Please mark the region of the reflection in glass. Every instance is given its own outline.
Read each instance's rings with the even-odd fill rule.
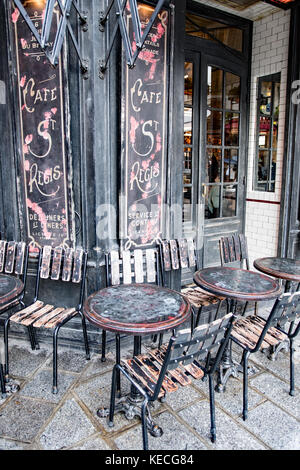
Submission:
[[[185,85],[184,94],[184,104],[187,105],[192,105],[193,103],[193,63],[191,62],[185,62],[185,70],[184,81]]]
[[[236,182],[238,177],[238,150],[236,149],[225,149],[224,158],[224,174],[223,178],[224,182]]]
[[[204,18],[195,14],[187,13],[186,16],[186,33],[189,35],[199,37],[199,38],[218,42],[222,42],[223,44],[232,48],[242,53],[243,47],[243,33],[242,29],[236,27],[228,26],[224,23],[219,22],[214,19]]]
[[[268,176],[269,158],[270,152],[268,151],[259,151],[258,166],[258,181],[266,181],[268,180]]]
[[[260,116],[259,125],[259,147],[264,148],[269,148],[270,146],[270,142],[271,122],[271,118],[269,117],[264,116]]]
[[[235,185],[227,185],[225,186],[224,187],[223,193],[222,210],[222,217],[234,217],[236,214],[236,206],[237,190],[237,186]]]
[[[237,111],[240,109],[240,80],[241,80],[239,76],[228,72],[226,72],[225,77],[225,108],[230,110]]]
[[[213,148],[208,148],[207,150],[206,163],[206,182],[212,183],[216,181],[216,177],[217,179],[218,177],[220,182],[220,179],[222,160],[222,154],[221,149]]]
[[[215,185],[206,186],[205,208],[205,218],[208,219],[215,218],[219,218],[220,216],[220,203],[221,185],[219,185],[213,184]]]
[[[239,144],[239,114],[235,113],[226,113],[225,116],[225,145],[228,146],[238,146]]]
[[[207,106],[215,108],[223,108],[223,71],[214,67],[209,66],[208,68],[207,87],[208,85],[207,96]]]
[[[207,145],[221,145],[222,143],[222,112],[216,111],[207,110]]]

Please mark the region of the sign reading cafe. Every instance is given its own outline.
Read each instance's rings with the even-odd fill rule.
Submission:
[[[61,60],[55,70],[49,63],[35,38],[17,9],[13,7],[11,18],[14,25],[16,48],[19,92],[20,124],[22,147],[24,184],[25,192],[28,238],[31,243],[40,246],[49,245],[56,246],[70,245],[71,234],[68,203],[70,196],[67,181],[68,163],[65,152],[65,132],[63,103],[63,78]],[[46,1],[37,3],[29,0],[22,3],[38,31],[41,31],[44,12]],[[50,44],[54,40],[60,13],[57,10],[50,35]]]
[[[121,224],[122,230],[121,237],[125,242],[125,248],[153,244],[160,238],[162,230],[162,206],[164,191],[164,171],[166,156],[166,147],[167,73],[168,10],[162,10],[156,19],[145,42],[144,46],[138,57],[134,69],[124,68],[122,122],[122,188],[123,202],[121,216]],[[139,13],[142,29],[146,27],[154,9],[146,4],[139,4]],[[127,8],[126,14],[129,34],[133,49],[135,44],[130,12]]]

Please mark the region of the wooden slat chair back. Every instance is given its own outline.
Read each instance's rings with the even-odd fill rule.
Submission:
[[[54,358],[53,364],[54,368],[53,375],[53,393],[57,393],[57,337],[59,329],[78,314],[81,316],[82,325],[86,354],[87,359],[89,359],[89,349],[86,328],[85,318],[82,312],[82,308],[86,275],[87,259],[87,253],[81,247],[75,249],[58,247],[44,246],[39,252],[39,257],[37,267],[35,294],[32,304],[9,317],[5,327],[6,351],[6,368],[5,373],[8,377],[8,327],[10,322],[12,322],[27,326],[33,327],[35,331],[39,328],[44,328],[53,331],[54,343],[54,348],[53,352]],[[73,283],[78,285],[79,291],[78,297],[74,297],[74,307],[56,306],[52,300],[49,304],[39,299],[40,289],[41,284],[44,280],[68,282]]]
[[[132,359],[124,360],[115,366],[113,373],[109,423],[113,425],[115,402],[117,370],[121,372],[144,397],[142,409],[146,414],[146,404],[162,398],[167,394],[177,390],[181,386],[192,384],[191,378],[200,379],[206,374],[209,378],[211,413],[211,440],[215,443],[216,435],[214,404],[214,389],[213,376],[218,366],[231,333],[234,316],[230,313],[221,318],[208,324],[201,325],[194,329],[192,333],[190,329],[182,330],[173,335],[167,344],[156,350],[149,349],[148,354],[136,356]],[[148,444],[146,420],[142,417],[144,450],[148,449]],[[199,364],[204,361],[204,365]]]
[[[112,250],[108,253],[105,254],[106,280],[106,286],[117,286],[123,284],[130,284],[134,283],[139,284],[147,283],[160,285],[160,271],[158,250],[155,248],[145,248],[147,249],[124,250],[120,252],[119,250]],[[106,331],[102,329],[102,352],[101,359],[103,363],[106,359]],[[116,343],[117,349],[117,359],[120,355],[119,346],[119,336],[118,334]]]
[[[162,270],[162,275],[163,285],[167,285],[165,274],[171,271],[177,271],[185,268],[189,268],[193,270],[197,269],[197,255],[193,239],[180,239],[176,240],[164,240],[159,244]],[[198,287],[194,285],[181,288],[181,293],[188,299],[196,313],[195,325],[198,325],[203,307],[208,307],[212,305],[216,305],[217,309],[214,315],[215,319],[217,317],[221,304],[224,299],[225,298],[212,295]],[[210,313],[209,322],[212,319]]]
[[[247,242],[246,237],[242,234],[236,234],[226,237],[221,237],[220,242],[220,251],[221,263],[222,265],[231,264],[239,265],[239,267],[244,268],[245,266],[248,271],[250,269],[249,264],[249,260]]]
[[[250,354],[269,347],[275,348],[281,341],[289,341],[290,349],[290,395],[293,396],[295,392],[294,379],[294,354],[293,341],[299,332],[300,326],[300,292],[283,294],[275,303],[268,318],[264,319],[257,315],[249,316],[245,318],[240,318],[235,324],[231,334],[233,341],[243,348],[244,352],[243,357],[244,391],[243,418],[246,419],[248,414],[248,402],[247,398],[248,392],[248,358]]]

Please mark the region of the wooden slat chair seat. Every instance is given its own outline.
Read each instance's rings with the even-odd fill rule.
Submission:
[[[186,268],[190,268],[192,270],[197,270],[197,259],[194,241],[191,239],[180,239],[178,240],[163,240],[160,245],[160,254],[163,273],[163,285],[166,285],[165,276],[167,272],[175,271]],[[210,294],[194,284],[182,287],[181,292],[190,302],[197,314],[196,317],[195,326],[197,326],[200,318],[203,307],[208,307],[212,305],[217,305],[218,307],[215,316],[216,319],[220,308],[220,307],[225,298],[223,297]]]
[[[213,376],[218,366],[229,338],[234,318],[231,313],[213,322],[196,327],[191,334],[191,329],[182,330],[173,335],[168,343],[155,350],[149,348],[148,354],[136,356],[132,359],[122,360],[121,364],[116,364],[113,371],[112,380],[109,425],[113,425],[115,405],[117,372],[120,371],[143,396],[142,415],[143,440],[144,450],[148,449],[146,414],[150,414],[148,403],[165,397],[166,393],[171,393],[192,383],[192,378],[199,379],[206,374],[209,378],[211,433],[211,440],[215,443],[216,436]],[[206,365],[200,365],[200,361]]]
[[[117,286],[123,284],[136,284],[151,283],[159,285],[160,280],[159,275],[159,258],[157,249],[151,248],[146,249],[124,250],[123,251],[113,250],[105,254],[106,278],[106,286]],[[104,363],[106,359],[106,331],[102,330],[102,354],[101,359]],[[119,355],[119,341],[117,341],[117,358]]]
[[[266,320],[256,315],[238,319],[235,323],[231,333],[231,339],[243,349],[243,372],[244,376],[243,385],[243,419],[246,420],[248,415],[248,358],[250,354],[271,346],[275,346],[280,342],[288,340],[290,345],[290,395],[293,396],[295,392],[294,379],[294,354],[293,341],[299,332],[300,326],[300,292],[290,293],[283,294],[275,303],[271,311],[269,316]]]
[[[74,249],[70,248],[64,249],[60,247],[53,248],[45,245],[39,253],[39,260],[37,266],[35,296],[32,304],[16,312],[5,321],[5,354],[6,358],[5,371],[6,378],[8,378],[9,370],[8,345],[8,329],[10,322],[22,325],[31,328],[35,331],[40,328],[53,330],[53,393],[57,393],[57,340],[59,329],[78,314],[81,316],[82,327],[86,354],[86,359],[90,358],[85,318],[82,312],[82,307],[86,274],[87,258],[87,253],[81,248]],[[49,304],[44,301],[39,299],[40,285],[43,280],[70,282],[78,285],[79,293],[76,306],[72,307],[68,307]]]

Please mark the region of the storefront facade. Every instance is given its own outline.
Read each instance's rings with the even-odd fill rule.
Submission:
[[[114,6],[104,23],[103,14],[110,2],[103,0],[83,0],[77,3],[80,16],[72,4],[68,21],[76,40],[76,48],[67,27],[63,49],[54,68],[40,48],[37,40],[12,0],[5,0],[0,7],[0,35],[2,47],[0,66],[1,189],[0,194],[0,234],[7,239],[24,239],[34,245],[84,246],[89,252],[88,293],[92,292],[104,285],[104,253],[113,247],[130,248],[153,245],[161,238],[195,237],[201,266],[219,265],[218,239],[223,235],[244,232],[248,240],[250,259],[274,255],[299,257],[299,94],[300,66],[299,53],[300,7],[293,1],[286,10],[270,3],[249,1],[237,8],[234,1],[177,1],[165,2],[136,61],[135,67],[129,68],[125,61],[124,37],[117,35],[108,58],[115,22]],[[42,31],[45,0],[21,1],[38,31]],[[144,30],[157,2],[140,2],[139,14]],[[54,44],[61,13],[56,5],[48,43]],[[65,341],[77,342],[77,326],[75,321],[65,334]],[[124,16],[131,43],[135,33],[128,11]],[[98,343],[98,333],[91,330],[92,343]],[[190,281],[191,273],[184,273],[183,282]],[[178,287],[180,280],[173,278],[173,286]]]

